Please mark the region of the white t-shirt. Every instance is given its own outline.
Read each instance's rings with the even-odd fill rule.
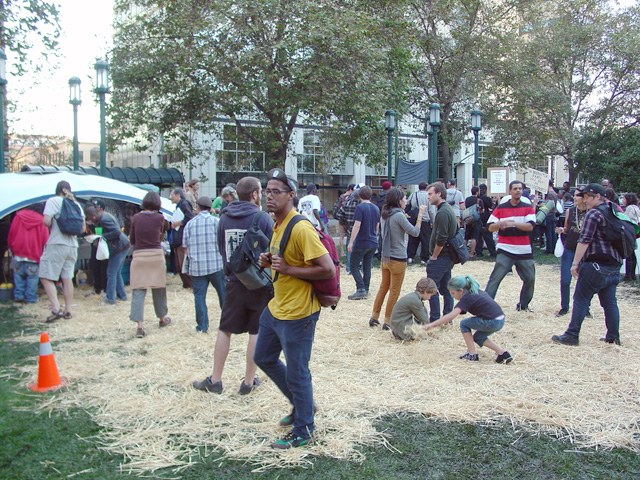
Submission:
[[[57,224],[56,217],[60,213],[63,199],[61,196],[55,196],[48,199],[44,209],[43,214],[52,218],[50,234],[47,244],[57,244],[66,245],[74,247],[78,247],[77,237],[74,235],[68,235],[61,233]],[[84,213],[80,204],[76,200],[75,202],[80,208],[83,217],[84,219]]]
[[[316,227],[321,228],[318,220],[312,211],[317,210],[320,214],[321,206],[320,200],[317,195],[309,194],[299,199],[298,211],[308,217],[312,224]]]
[[[464,198],[461,192],[455,188],[449,188],[446,190],[447,194],[446,202],[450,204],[453,209],[456,216],[459,217],[461,216],[460,203],[464,203]]]

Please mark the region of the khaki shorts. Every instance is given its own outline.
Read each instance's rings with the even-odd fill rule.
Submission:
[[[53,281],[57,281],[60,277],[68,279],[73,278],[77,256],[78,248],[74,246],[63,245],[59,244],[46,244],[40,262],[40,266],[39,277]]]
[[[346,230],[344,226],[340,223],[338,223],[337,226],[337,231],[339,236],[342,237],[346,236]]]

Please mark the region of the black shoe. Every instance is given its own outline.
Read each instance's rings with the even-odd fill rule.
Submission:
[[[574,346],[578,346],[579,344],[578,338],[570,335],[564,334],[559,336],[558,335],[554,335],[550,338],[553,342],[565,345]]]
[[[556,317],[560,317],[568,314],[569,312],[570,311],[566,308],[561,308],[556,315]]]
[[[477,353],[476,354],[472,354],[467,351],[464,355],[459,356],[459,359],[467,360],[468,361],[472,361],[476,362],[479,361],[479,357]]]
[[[495,362],[500,364],[504,363],[509,364],[513,359],[509,352],[507,351],[506,351],[501,354],[497,356]]]
[[[193,388],[211,393],[221,394],[223,390],[222,382],[220,381],[213,383],[212,384],[211,377],[207,377],[202,381],[197,381],[193,383]]]
[[[532,309],[528,307],[524,307],[524,309],[519,302],[516,306],[516,311],[522,311],[530,313],[534,313]]]
[[[353,294],[348,296],[348,299],[351,300],[359,300],[366,299],[367,297],[367,295],[365,291],[363,290],[358,290]]]
[[[585,318],[587,318],[592,319],[593,317],[590,311],[587,311],[586,316],[585,314]]]
[[[612,344],[614,344],[620,346],[621,344],[619,339],[614,339],[600,338],[599,340],[605,343]]]
[[[375,327],[380,325],[380,322],[378,320],[371,318],[370,318],[369,322],[369,326],[371,327]]]
[[[390,327],[385,323],[383,324],[382,325],[382,330],[387,331],[391,330],[390,329]]]
[[[240,395],[246,395],[261,385],[261,381],[256,377],[250,386],[244,383],[244,378],[237,393]]]

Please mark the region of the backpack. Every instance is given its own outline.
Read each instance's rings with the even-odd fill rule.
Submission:
[[[461,218],[466,226],[471,226],[476,222],[480,220],[480,212],[478,208],[478,204],[477,203],[465,209],[461,213]]]
[[[81,208],[75,201],[67,198],[63,198],[60,212],[56,220],[60,232],[67,235],[80,235],[82,232],[84,221]]]
[[[254,216],[250,228],[245,232],[241,243],[235,249],[231,255],[227,264],[229,268],[242,284],[249,290],[255,290],[267,286],[271,284],[271,276],[262,268],[258,264],[258,259],[261,253],[268,251],[270,240],[261,229],[257,225],[260,218],[265,212],[259,211]]]
[[[336,218],[336,216],[341,207],[345,205],[349,197],[345,194],[343,194],[338,197],[333,207],[332,214],[333,212],[333,217]]]
[[[634,222],[625,214],[617,211],[612,203],[604,203],[597,207],[604,215],[607,221],[607,227],[605,230],[605,237],[613,246],[624,259],[634,258],[636,246],[636,236],[640,231],[640,226]]]
[[[336,247],[332,237],[320,231],[316,230],[320,240],[327,250],[335,266],[335,275],[332,279],[312,280],[306,280],[313,285],[313,291],[320,303],[322,307],[329,307],[335,309],[341,297],[340,284],[340,271],[339,267],[340,263]],[[283,233],[280,243],[280,255],[283,255],[293,227],[300,221],[309,219],[303,215],[295,215],[289,222]],[[276,272],[273,282],[277,281],[278,275]]]

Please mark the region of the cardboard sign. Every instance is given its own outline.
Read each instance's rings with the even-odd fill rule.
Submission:
[[[548,190],[550,175],[544,172],[532,169],[527,167],[526,172],[526,183],[530,190],[532,195],[534,190],[543,194],[546,194]]]
[[[508,194],[509,174],[509,167],[496,167],[494,168],[488,168],[487,171],[488,178],[487,191],[487,196],[503,196]]]

